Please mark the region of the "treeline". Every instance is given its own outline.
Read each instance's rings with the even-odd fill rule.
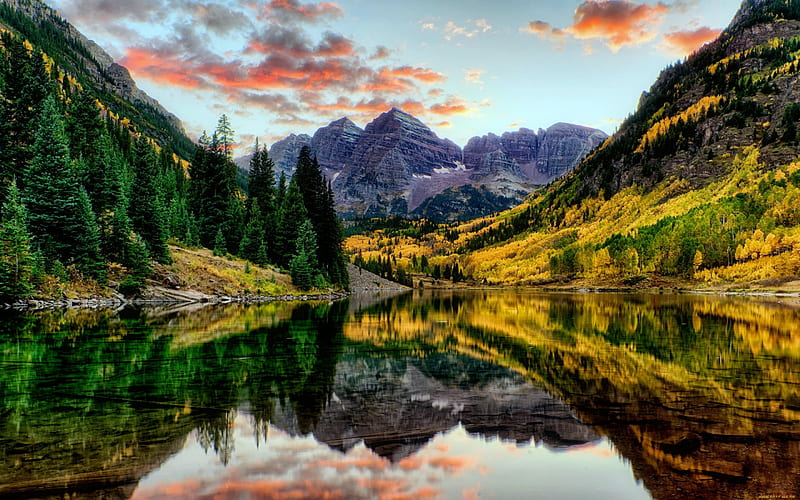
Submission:
[[[122,265],[120,291],[135,294],[152,272],[152,262],[171,263],[168,240],[204,246],[250,259],[254,262],[290,268],[297,285],[303,288],[331,284],[347,287],[347,274],[341,247],[342,231],[333,209],[333,194],[307,150],[300,156],[297,174],[288,185],[283,178],[276,187],[271,162],[263,149],[255,158],[250,178],[250,198],[235,184],[236,169],[231,158],[233,132],[224,114],[212,136],[201,138],[187,176],[186,165],[166,146],[135,133],[129,123],[100,107],[97,96],[65,76],[39,49],[6,31],[0,37],[0,296],[4,301],[28,296],[49,278],[64,282],[87,278],[105,284],[114,265]]]
[[[457,262],[443,264],[431,264],[426,256],[419,257],[412,255],[410,259],[410,266],[406,267],[398,262],[398,258],[394,256],[379,256],[366,259],[359,253],[353,257],[353,264],[385,279],[399,283],[413,288],[414,284],[413,273],[419,274],[434,280],[446,279],[456,283],[473,279],[466,276]]]

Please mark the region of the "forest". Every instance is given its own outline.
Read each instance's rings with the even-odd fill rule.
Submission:
[[[227,117],[223,114],[212,133],[201,136],[187,160],[141,131],[136,122],[106,107],[95,91],[64,72],[53,59],[25,39],[5,30],[0,37],[0,230],[0,300],[11,301],[27,297],[51,282],[90,281],[103,285],[118,284],[118,290],[127,295],[139,294],[152,272],[154,263],[169,264],[172,258],[169,245],[212,248],[217,255],[234,255],[258,265],[270,265],[289,270],[294,284],[301,289],[349,286],[342,245],[343,232],[333,207],[333,194],[316,161],[306,149],[299,156],[296,175],[289,181],[275,178],[273,164],[265,149],[256,144],[245,191],[237,185],[237,171],[232,158],[234,132]]]

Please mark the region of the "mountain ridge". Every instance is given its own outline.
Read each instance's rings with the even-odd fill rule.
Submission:
[[[348,118],[340,118],[317,130],[313,136],[292,134],[274,143],[269,151],[278,171],[289,176],[301,148],[306,145],[317,157],[337,196],[337,210],[345,217],[399,216],[430,217],[440,221],[479,216],[507,209],[518,204],[538,186],[546,184],[571,170],[579,160],[608,137],[597,129],[559,122],[538,132],[523,128],[518,131],[472,138],[463,149],[448,139],[439,137],[418,118],[395,107],[378,116],[362,129]],[[251,154],[236,159],[239,169],[247,170]]]

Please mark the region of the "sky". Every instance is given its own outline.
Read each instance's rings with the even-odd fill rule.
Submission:
[[[648,89],[663,68],[683,58],[718,35],[735,15],[741,0],[638,1],[634,0],[342,0],[317,2],[312,0],[46,0],[76,27],[129,69],[139,86],[182,120],[191,139],[214,127],[220,115],[227,114],[237,134],[238,155],[248,152],[256,138],[267,145],[291,133],[313,133],[316,129],[346,115],[362,127],[393,106],[417,116],[438,134],[463,146],[471,137],[526,128],[546,128],[560,121],[599,128],[610,134],[635,107],[642,92]]]

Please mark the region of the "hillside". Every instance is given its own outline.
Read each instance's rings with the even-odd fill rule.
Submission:
[[[694,284],[780,287],[800,276],[800,165],[798,154],[800,37],[800,1],[747,0],[721,37],[680,63],[665,69],[615,135],[598,148],[566,178],[535,194],[524,204],[498,216],[440,228],[428,232],[388,231],[350,237],[349,248],[367,260],[388,253],[397,257],[397,266],[424,274],[458,264],[466,278],[485,283],[530,285],[613,286]],[[420,265],[421,257],[426,256],[427,268]]]
[[[34,296],[53,299],[122,294],[135,297],[159,282],[164,272],[175,274],[167,282],[216,295],[276,294],[294,290],[346,288],[348,277],[341,249],[341,232],[333,207],[333,196],[309,154],[289,185],[277,186],[272,165],[258,157],[248,179],[250,200],[238,186],[232,155],[234,133],[226,114],[221,115],[211,137],[205,135],[195,144],[187,138],[178,119],[137,87],[129,72],[39,0],[16,0],[0,4],[0,302],[8,304]],[[213,248],[215,258],[196,267],[180,267],[189,254],[200,260]],[[228,263],[241,258],[238,266]],[[278,269],[289,270],[279,277]]]
[[[87,38],[55,11],[39,0],[6,0],[0,4],[0,28],[9,31],[30,42],[33,47],[47,54],[63,74],[76,88],[90,90],[102,105],[105,111],[125,122],[132,133],[140,132],[154,139],[162,146],[173,150],[185,159],[189,159],[193,151],[193,143],[187,136],[179,119],[167,110],[157,101],[138,88],[127,69],[117,63],[99,46]]]

